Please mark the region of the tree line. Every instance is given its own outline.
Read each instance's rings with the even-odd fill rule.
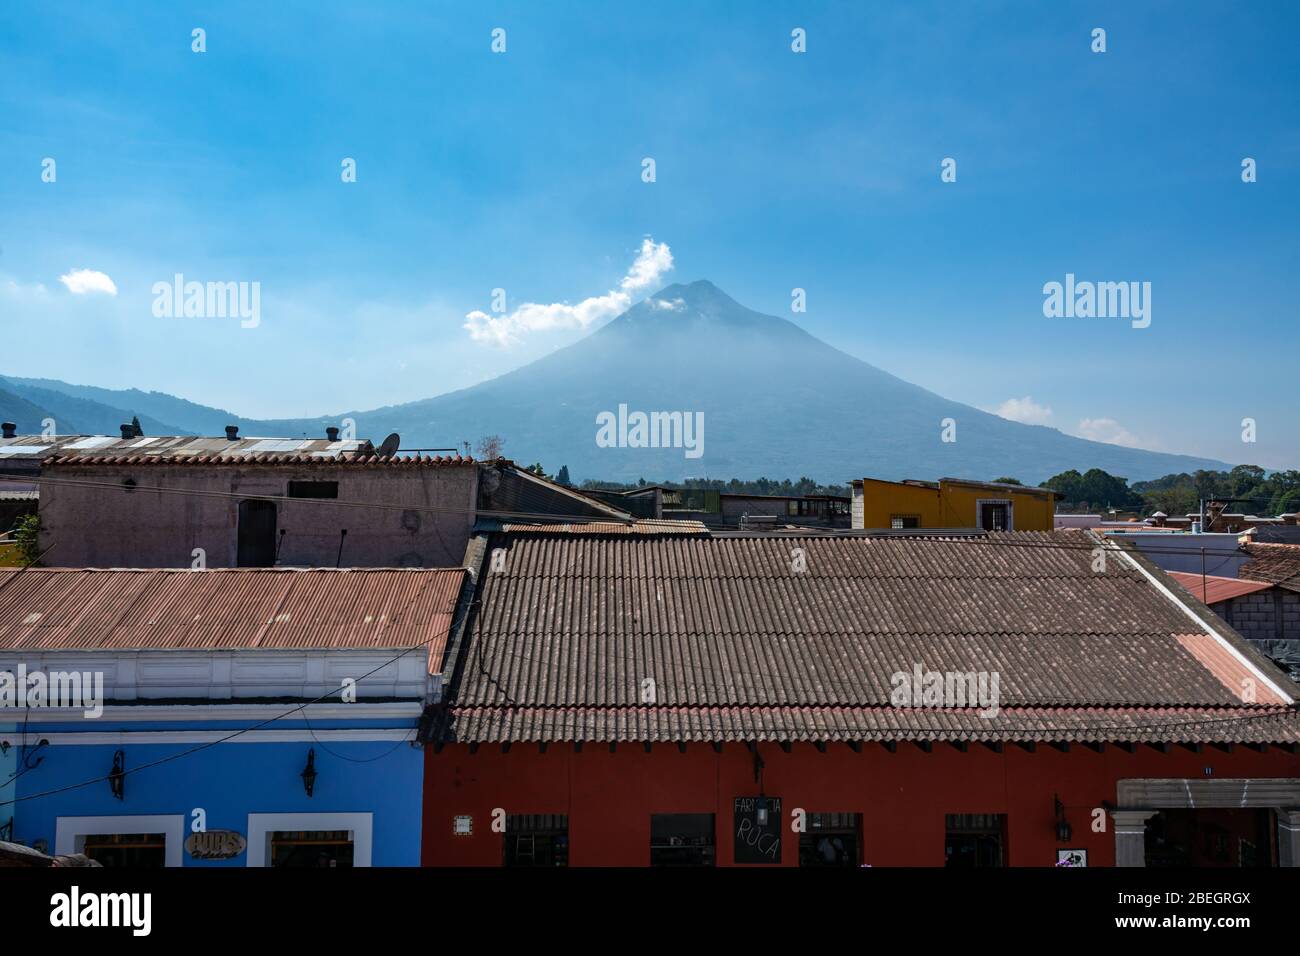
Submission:
[[[1239,465],[1228,471],[1204,470],[1166,475],[1157,479],[1129,484],[1126,479],[1108,474],[1100,469],[1091,469],[1084,473],[1070,470],[1049,478],[1042,486],[1059,492],[1058,510],[1072,512],[1135,511],[1145,515],[1160,511],[1171,516],[1181,516],[1198,511],[1201,499],[1226,501],[1226,511],[1265,516],[1300,511],[1300,470],[1287,470],[1271,472],[1257,465]]]

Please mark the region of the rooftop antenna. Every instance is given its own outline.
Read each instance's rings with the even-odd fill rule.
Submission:
[[[400,448],[400,435],[395,432],[389,434],[384,440],[377,451],[377,454],[384,457],[390,457],[396,454]]]

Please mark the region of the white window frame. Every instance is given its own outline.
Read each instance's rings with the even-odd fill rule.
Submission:
[[[373,814],[369,812],[351,813],[250,813],[248,817],[247,840],[247,867],[270,867],[270,837],[274,831],[351,831],[354,867],[371,867]]]
[[[92,835],[163,833],[165,838],[165,867],[179,867],[183,865],[185,814],[165,815],[76,816],[56,817],[55,856],[84,852],[85,837]]]
[[[1010,499],[992,499],[978,498],[976,503],[974,527],[982,530],[982,509],[984,505],[1005,505],[1007,509],[1007,526],[1005,530],[1010,531],[1015,530],[1014,519],[1014,501]]]

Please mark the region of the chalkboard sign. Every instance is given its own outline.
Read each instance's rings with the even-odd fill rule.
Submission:
[[[734,801],[734,863],[739,864],[779,864],[781,860],[781,844],[782,822],[781,801],[780,797],[760,796],[756,797],[737,797]]]

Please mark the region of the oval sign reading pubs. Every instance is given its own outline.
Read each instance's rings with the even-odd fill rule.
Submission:
[[[734,862],[738,864],[779,864],[781,860],[781,827],[782,823],[781,798],[768,796],[753,797],[737,797],[734,801]]]
[[[192,858],[197,859],[220,860],[230,859],[242,853],[246,847],[246,839],[238,832],[226,830],[208,830],[210,831],[190,833],[185,845]]]

